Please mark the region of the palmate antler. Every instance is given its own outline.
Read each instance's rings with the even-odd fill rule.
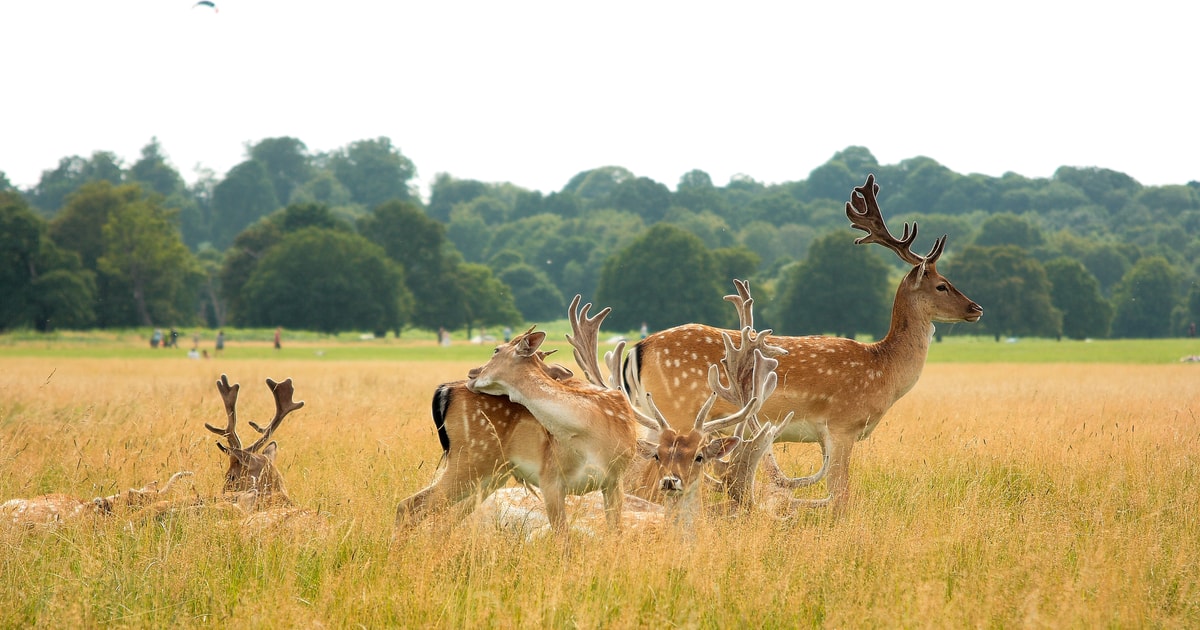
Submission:
[[[853,228],[866,232],[866,236],[855,239],[855,244],[877,243],[892,250],[904,261],[914,266],[935,263],[944,249],[946,234],[937,239],[929,253],[923,257],[911,251],[911,246],[917,235],[917,223],[913,222],[910,229],[908,222],[904,223],[902,236],[897,238],[889,231],[883,218],[876,197],[880,187],[874,182],[874,174],[869,174],[864,185],[860,187],[855,187],[850,200],[846,205],[846,214]]]

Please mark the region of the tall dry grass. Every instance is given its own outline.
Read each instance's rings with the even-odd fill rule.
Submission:
[[[1200,419],[1200,377],[1195,366],[933,365],[852,459],[850,508],[836,518],[818,510],[781,523],[760,515],[701,524],[691,542],[670,534],[635,533],[527,543],[514,537],[435,520],[390,543],[393,512],[400,499],[430,482],[441,454],[427,408],[435,384],[460,377],[470,365],[443,363],[0,359],[0,500],[55,491],[91,497],[194,469],[194,493],[217,493],[226,462],[202,424],[224,420],[214,382],[222,370],[242,384],[238,417],[263,422],[274,411],[264,378],[292,377],[305,408],[291,415],[278,433],[280,465],[296,502],[329,513],[325,530],[290,529],[254,537],[239,534],[235,523],[205,514],[167,518],[129,528],[118,520],[85,520],[54,530],[0,529],[0,626],[183,626],[233,622],[273,626],[624,627],[665,624],[688,627],[905,626],[1139,626],[1194,627],[1200,624]],[[787,445],[779,450],[785,468],[808,473],[819,458],[812,445]]]

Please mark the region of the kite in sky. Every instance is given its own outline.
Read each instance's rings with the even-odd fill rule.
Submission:
[[[202,0],[193,4],[193,9],[197,7],[202,6],[212,8],[214,12],[219,12],[219,10],[216,6],[215,3],[209,0]]]

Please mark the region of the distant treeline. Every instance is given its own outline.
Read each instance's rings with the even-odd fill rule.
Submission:
[[[279,136],[247,146],[247,159],[219,178],[209,171],[188,186],[153,138],[131,166],[109,151],[64,158],[29,190],[16,189],[0,172],[0,330],[148,326],[275,326],[322,331],[362,330],[398,334],[407,327],[465,329],[561,319],[574,293],[615,310],[605,325],[612,330],[658,329],[690,321],[732,325],[723,299],[735,277],[752,280],[762,327],[786,334],[882,335],[888,327],[891,298],[904,264],[879,247],[857,246],[843,210],[853,188],[875,173],[883,215],[898,234],[904,221],[920,223],[915,251],[927,251],[936,236],[950,235],[939,269],[986,310],[983,320],[944,332],[1077,338],[1182,336],[1192,334],[1200,317],[1200,182],[1150,187],[1112,169],[1061,167],[1049,179],[958,174],[925,156],[881,166],[866,147],[848,147],[800,180],[768,185],[740,175],[719,187],[700,169],[684,173],[674,188],[614,165],[581,172],[553,193],[438,174],[427,202],[414,191],[415,165],[386,137],[357,141],[329,153],[313,153],[297,138]]]

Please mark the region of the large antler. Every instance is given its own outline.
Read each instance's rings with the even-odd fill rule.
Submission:
[[[611,312],[611,308],[607,307],[603,309],[593,317],[588,318],[588,312],[592,305],[588,303],[578,308],[582,295],[576,294],[570,304],[568,314],[573,333],[566,335],[567,340],[573,348],[574,357],[589,382],[600,387],[608,387],[600,371],[598,363],[598,332],[603,319]]]
[[[250,420],[249,425],[262,434],[257,441],[245,450],[249,452],[256,452],[268,443],[285,416],[294,411],[303,407],[305,403],[301,401],[293,402],[294,388],[291,377],[279,383],[269,378],[265,381],[274,394],[276,406],[276,414],[265,429]]]
[[[243,446],[236,432],[236,403],[240,387],[238,383],[230,385],[226,375],[222,374],[217,383],[217,387],[223,400],[227,415],[227,426],[223,429],[204,423],[207,429],[225,438],[228,442],[228,446],[233,449],[239,449]]]
[[[923,257],[911,251],[911,246],[917,235],[917,223],[913,222],[911,226],[905,221],[903,228],[903,235],[898,239],[889,231],[883,218],[876,197],[879,187],[874,181],[874,174],[869,174],[863,186],[854,188],[850,201],[846,205],[846,213],[853,227],[868,234],[855,240],[855,244],[877,243],[892,250],[904,261],[914,266],[935,263],[942,253],[946,239],[945,235],[936,240],[928,255]]]

